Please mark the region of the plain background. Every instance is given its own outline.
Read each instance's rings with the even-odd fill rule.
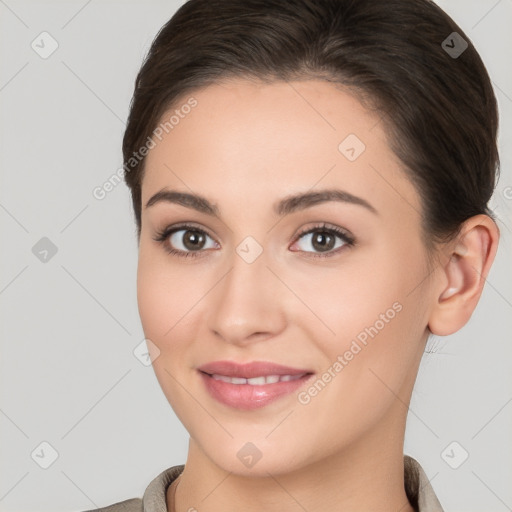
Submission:
[[[52,2],[0,0],[0,153],[2,177],[0,192],[1,253],[0,294],[1,319],[0,388],[0,511],[80,511],[142,496],[147,484],[164,469],[185,462],[189,437],[164,397],[152,370],[133,354],[144,338],[137,310],[136,295],[137,243],[129,193],[123,182],[100,201],[91,192],[111,177],[122,164],[121,142],[136,73],[155,34],[183,2],[90,0]],[[498,216],[502,235],[499,251],[480,302],[470,322],[455,335],[435,338],[424,357],[410,408],[405,451],[420,460],[446,511],[512,511],[512,270],[511,262],[512,160],[512,39],[512,0],[447,0],[438,2],[454,18],[479,50],[493,80],[501,114],[501,178],[491,204]],[[45,30],[58,44],[57,50],[44,60],[30,45]],[[52,245],[46,261],[41,261],[35,249]],[[53,449],[57,458],[46,470],[40,466],[51,461]]]

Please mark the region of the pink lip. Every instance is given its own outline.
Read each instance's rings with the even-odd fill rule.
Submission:
[[[254,362],[246,364],[239,364],[228,361],[219,361],[204,365],[198,368],[201,377],[210,395],[223,404],[238,409],[251,410],[263,407],[283,396],[288,395],[303,385],[313,374],[310,370],[293,368],[266,362]],[[240,384],[233,384],[214,379],[213,374],[223,375],[230,377],[252,378],[260,376],[277,375],[303,376],[295,380],[262,385]]]
[[[200,366],[198,370],[211,375],[216,374],[232,377],[251,378],[260,376],[277,375],[301,375],[307,373],[313,373],[310,369],[299,369],[281,365],[274,363],[262,361],[255,361],[250,363],[240,364],[230,361],[217,361]]]

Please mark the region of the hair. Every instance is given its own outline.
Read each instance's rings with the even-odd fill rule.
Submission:
[[[349,90],[368,108],[376,110],[383,122],[390,147],[403,165],[403,169],[422,198],[422,235],[428,250],[437,243],[450,241],[458,235],[464,221],[477,214],[485,214],[496,220],[487,205],[496,185],[499,169],[497,142],[498,118],[497,104],[489,76],[479,55],[466,35],[445,12],[429,0],[236,0],[188,0],[158,32],[137,76],[123,143],[124,177],[131,191],[139,242],[141,227],[141,190],[145,159],[138,156],[166,112],[188,94],[219,81],[239,78],[264,82],[321,79]],[[448,52],[456,45],[461,49],[468,47],[459,55]]]

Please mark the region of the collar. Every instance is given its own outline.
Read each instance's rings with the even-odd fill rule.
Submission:
[[[443,512],[441,505],[437,498],[428,478],[420,464],[412,457],[404,455],[404,484],[406,493],[409,500],[417,512]],[[142,500],[143,508],[144,512],[167,512],[166,501],[166,492],[167,488],[184,470],[185,465],[178,465],[166,469],[150,482],[144,493]]]

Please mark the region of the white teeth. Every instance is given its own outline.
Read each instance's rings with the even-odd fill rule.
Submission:
[[[271,384],[279,382],[279,381],[284,382],[300,379],[304,375],[276,375],[262,376],[246,379],[247,378],[231,377],[217,374],[213,374],[212,377],[216,380],[221,380],[221,381],[233,384],[241,384],[258,385]]]
[[[212,375],[213,378],[217,380],[220,380],[224,382],[231,382],[231,380],[230,378],[226,376],[218,375],[214,374],[216,375]]]
[[[247,379],[247,383],[251,385],[262,385],[266,383],[266,378],[263,376],[260,377],[252,378]]]

